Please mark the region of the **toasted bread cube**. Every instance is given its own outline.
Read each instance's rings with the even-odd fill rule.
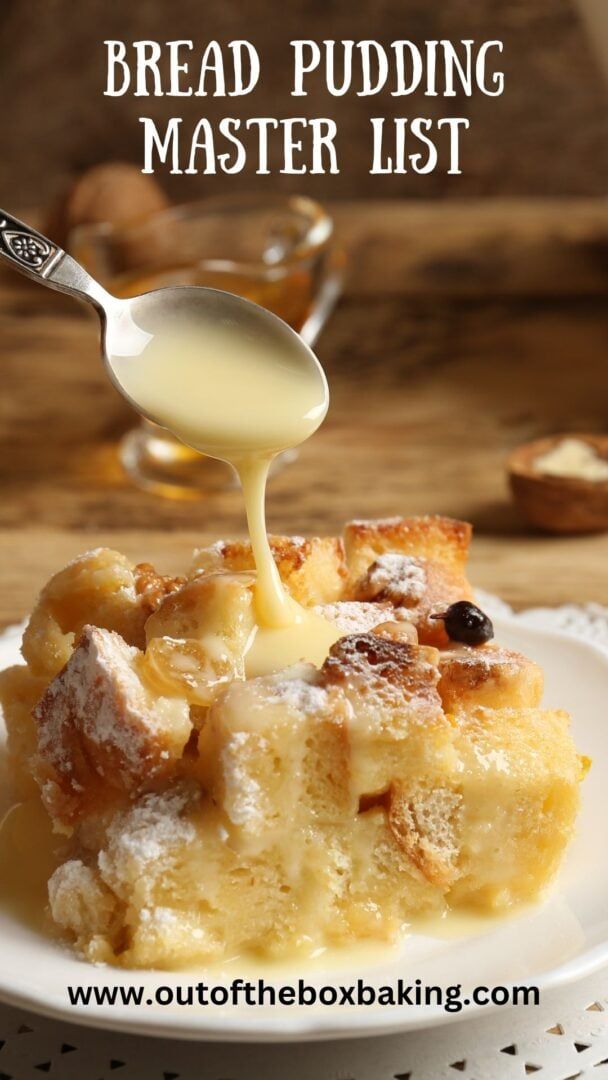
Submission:
[[[313,820],[330,821],[354,812],[348,781],[348,745],[346,727],[347,708],[340,692],[320,685],[317,670],[311,665],[298,665],[277,675],[265,676],[240,683],[234,682],[211,709],[199,741],[202,778],[214,800],[224,808],[231,837],[236,845],[250,842],[268,844],[294,827],[303,813]]]
[[[243,679],[245,674],[245,656],[255,625],[253,594],[254,575],[250,573],[233,573],[224,571],[206,574],[196,577],[167,597],[146,623],[147,645],[142,667],[147,677],[162,692],[185,697],[193,705],[208,706],[226,683],[233,679]]]
[[[142,681],[138,669],[139,651],[126,644],[117,633],[93,627],[85,627],[74,651],[64,669],[49,685],[32,713],[38,728],[38,745],[35,768],[43,799],[51,815],[68,827],[89,811],[97,811],[115,792],[131,793],[142,789],[151,781],[170,774],[180,757],[191,731],[188,706],[183,699],[156,696]]]
[[[459,876],[449,896],[450,903],[478,904],[485,909],[500,909],[515,903],[535,898],[554,876],[573,832],[580,801],[579,785],[589,763],[577,754],[569,729],[569,718],[565,712],[534,709],[510,709],[490,710],[480,707],[454,716],[456,747],[461,765],[459,786],[462,796],[460,833]]]
[[[352,589],[355,599],[361,601],[388,602],[394,606],[394,617],[402,616],[412,623],[416,628],[420,643],[440,647],[449,643],[443,620],[434,617],[459,600],[472,598],[470,587],[463,575],[420,556],[391,553],[378,556],[358,581],[353,584]]]
[[[181,579],[162,577],[148,564],[133,566],[126,557],[110,549],[100,548],[83,554],[51,578],[41,593],[25,631],[22,650],[24,657],[34,673],[50,679],[68,662],[74,642],[86,623],[118,632],[128,644],[141,648],[145,642],[144,626],[148,617],[166,593],[177,587]]]
[[[348,737],[350,746],[351,788],[354,796],[364,802],[371,797],[386,792],[394,781],[413,775],[441,776],[454,765],[451,728],[443,712],[437,688],[439,677],[436,650],[369,633],[352,635],[341,639],[333,646],[321,672],[323,685],[340,687],[349,705]]]
[[[460,577],[464,576],[472,530],[470,524],[441,516],[423,516],[412,518],[395,517],[386,519],[353,521],[346,525],[344,535],[348,574],[348,586],[349,590],[366,572],[379,556],[389,553],[417,556],[442,565],[446,571]]]
[[[453,645],[440,653],[439,668],[441,677],[438,688],[446,713],[478,705],[493,709],[510,708],[535,708],[540,704],[543,692],[543,673],[538,665],[519,653],[489,643],[481,646]]]
[[[346,578],[343,541],[337,538],[310,538],[269,536],[269,542],[281,579],[293,597],[305,607],[333,602],[341,598]],[[256,569],[250,542],[230,541],[221,541],[213,545],[195,552],[190,575],[220,570],[249,571]]]
[[[445,891],[459,876],[458,862],[463,798],[456,786],[451,786],[449,774],[446,783],[430,781],[425,777],[411,778],[407,782],[397,781],[391,785],[387,800],[388,824],[397,843],[403,852],[428,882]]]
[[[115,812],[109,823],[99,851],[90,866],[80,859],[71,859],[55,871],[49,883],[49,897],[52,914],[58,923],[73,933],[88,960],[149,967],[165,954],[181,960],[213,955],[215,942],[208,928],[210,912],[204,902],[205,888],[200,847],[213,836],[199,835],[200,791],[194,786],[178,783],[159,793],[146,793]],[[183,870],[192,860],[192,873],[200,875],[201,885],[188,892]],[[202,900],[204,913],[202,918],[196,902]],[[191,903],[192,911],[184,910],[183,900]],[[210,855],[213,850],[209,842],[205,845]]]
[[[357,816],[348,835],[348,849],[350,857],[350,868],[344,918],[352,934],[359,938],[394,939],[413,915],[442,912],[445,907],[445,889],[421,873],[410,853],[397,837],[387,818],[385,810],[379,806],[371,806]]]
[[[422,768],[392,782],[383,795],[363,800],[359,806],[364,817],[368,811],[384,812],[394,840],[404,858],[430,884],[443,892],[450,905],[471,904],[498,910],[518,902],[534,899],[554,876],[572,833],[579,804],[579,786],[589,763],[577,754],[569,733],[567,714],[533,709],[488,709],[480,707],[452,716],[456,765],[433,776]]]

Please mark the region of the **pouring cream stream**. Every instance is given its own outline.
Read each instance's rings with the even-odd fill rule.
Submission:
[[[327,413],[329,397],[325,374],[313,355],[303,345],[294,350],[291,330],[277,321],[285,333],[257,336],[248,320],[189,319],[183,315],[155,328],[139,355],[109,356],[112,374],[119,387],[141,412],[151,417],[197,451],[227,461],[237,470],[243,490],[250,538],[256,566],[255,605],[257,628],[246,658],[246,671],[250,677],[279,669],[303,659],[320,665],[339,633],[333,624],[300,606],[284,589],[268,542],[265,517],[265,494],[268,471],[273,458],[281,451],[299,445],[317,429]]]

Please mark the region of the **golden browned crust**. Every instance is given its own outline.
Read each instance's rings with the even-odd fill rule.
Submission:
[[[385,815],[392,837],[408,863],[432,885],[442,889],[450,888],[458,876],[457,860],[462,796],[453,788],[433,785],[421,778],[413,781],[394,780],[386,789],[377,793],[360,796],[358,813],[363,814],[380,809]]]
[[[440,673],[439,692],[446,712],[452,712],[458,708],[481,705],[496,709],[505,707],[518,708],[534,708],[540,704],[543,691],[543,673],[539,666],[521,654],[492,643],[479,646],[455,645],[441,652],[439,665]]]
[[[424,557],[390,553],[375,560],[360,579],[352,585],[355,600],[366,602],[391,602],[400,614],[416,628],[420,643],[439,647],[446,646],[449,642],[443,621],[433,617],[443,612],[452,604],[461,600],[472,599],[472,591],[465,576]],[[393,577],[384,566],[389,561],[393,571]],[[404,581],[400,585],[399,574],[400,570]]]
[[[380,683],[406,695],[414,693],[419,696],[427,692],[439,704],[436,688],[438,678],[436,650],[415,645],[408,642],[371,633],[355,634],[340,639],[333,645],[321,671],[321,680],[324,685],[350,685],[354,682],[359,690],[373,690]]]
[[[341,598],[347,576],[343,540],[335,537],[315,537],[307,539],[299,537],[269,536],[269,542],[281,579],[295,599],[306,606],[334,602]],[[251,544],[247,541],[221,541],[207,548],[195,552],[192,573],[205,573],[220,570],[245,571],[255,569]]]
[[[398,517],[374,520],[356,520],[347,524],[344,531],[345,548],[350,582],[356,581],[367,569],[377,556],[389,552],[416,555],[441,563],[445,568],[457,573],[464,574],[472,532],[472,528],[468,523],[438,515],[408,518]]]
[[[340,639],[331,647],[330,652],[321,670],[325,683],[339,684],[347,679],[354,673],[376,679],[382,679],[397,687],[402,685],[410,668],[416,661],[417,647],[409,643],[379,636],[371,633],[349,635]]]
[[[154,612],[165,598],[180,589],[186,582],[186,578],[182,576],[174,576],[160,575],[151,563],[138,563],[134,568],[135,586],[136,594],[141,598],[144,617],[148,616]]]
[[[115,631],[130,645],[142,648],[145,644],[145,622],[163,597],[177,587],[179,579],[158,575],[149,563],[134,567],[124,555],[107,548],[99,548],[81,555],[52,577],[43,589],[33,610],[24,634],[22,650],[24,658],[34,673],[50,678],[57,674],[69,658],[75,639],[87,624]]]

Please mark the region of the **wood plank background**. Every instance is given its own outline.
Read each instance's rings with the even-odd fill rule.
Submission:
[[[518,201],[457,204],[354,203],[337,208],[339,240],[348,247],[351,267],[345,294],[319,342],[318,351],[331,383],[332,405],[326,424],[302,449],[299,458],[272,481],[267,505],[272,531],[329,533],[350,517],[439,512],[467,518],[476,525],[471,574],[477,584],[497,592],[514,605],[590,600],[608,603],[608,536],[555,539],[528,531],[509,501],[503,464],[510,449],[528,438],[565,430],[607,430],[608,407],[608,203],[604,200]],[[0,278],[0,324],[2,336],[2,396],[0,406],[0,624],[21,619],[49,574],[82,549],[107,543],[168,570],[183,567],[193,545],[222,536],[244,533],[241,493],[232,489],[188,503],[165,500],[134,488],[122,473],[117,456],[117,441],[133,422],[132,414],[106,379],[97,355],[97,333],[93,317],[69,300],[8,273]]]

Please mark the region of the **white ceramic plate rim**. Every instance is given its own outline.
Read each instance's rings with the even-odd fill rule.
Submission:
[[[173,1012],[164,1019],[156,1006],[146,1012],[143,1006],[71,1006],[59,993],[39,989],[28,980],[18,980],[0,969],[0,1000],[52,1017],[83,1025],[154,1036],[213,1041],[271,1042],[367,1037],[441,1025],[493,1012],[497,1006],[470,1005],[459,1012],[447,1013],[440,1006],[398,1007],[355,1007],[343,1012],[333,1007],[315,1009],[309,1016],[292,1013],[287,1006],[264,1012],[251,1008],[248,1015],[241,1010],[221,1011],[210,1008],[208,1012],[184,1008],[181,1014]],[[517,986],[534,985],[543,993],[583,978],[608,964],[608,939],[591,948],[587,948],[563,963],[517,981]],[[530,641],[568,643],[574,653],[581,651],[592,656],[604,666],[608,683],[608,654],[598,646],[575,639],[564,633],[524,626],[514,618],[502,616],[494,620],[500,637],[501,629],[517,636]],[[126,972],[117,970],[116,981],[129,985],[145,985],[147,972],[136,970]],[[94,983],[95,966],[81,962],[84,982]],[[7,636],[17,644],[20,628],[15,627],[0,640],[8,645]],[[185,973],[179,981],[184,984],[197,981],[195,973]],[[65,958],[66,952],[58,947],[56,956]],[[344,981],[348,977],[342,972],[336,977]],[[514,985],[505,979],[504,986]],[[488,935],[488,949],[492,935]],[[167,983],[172,981],[168,972]]]

